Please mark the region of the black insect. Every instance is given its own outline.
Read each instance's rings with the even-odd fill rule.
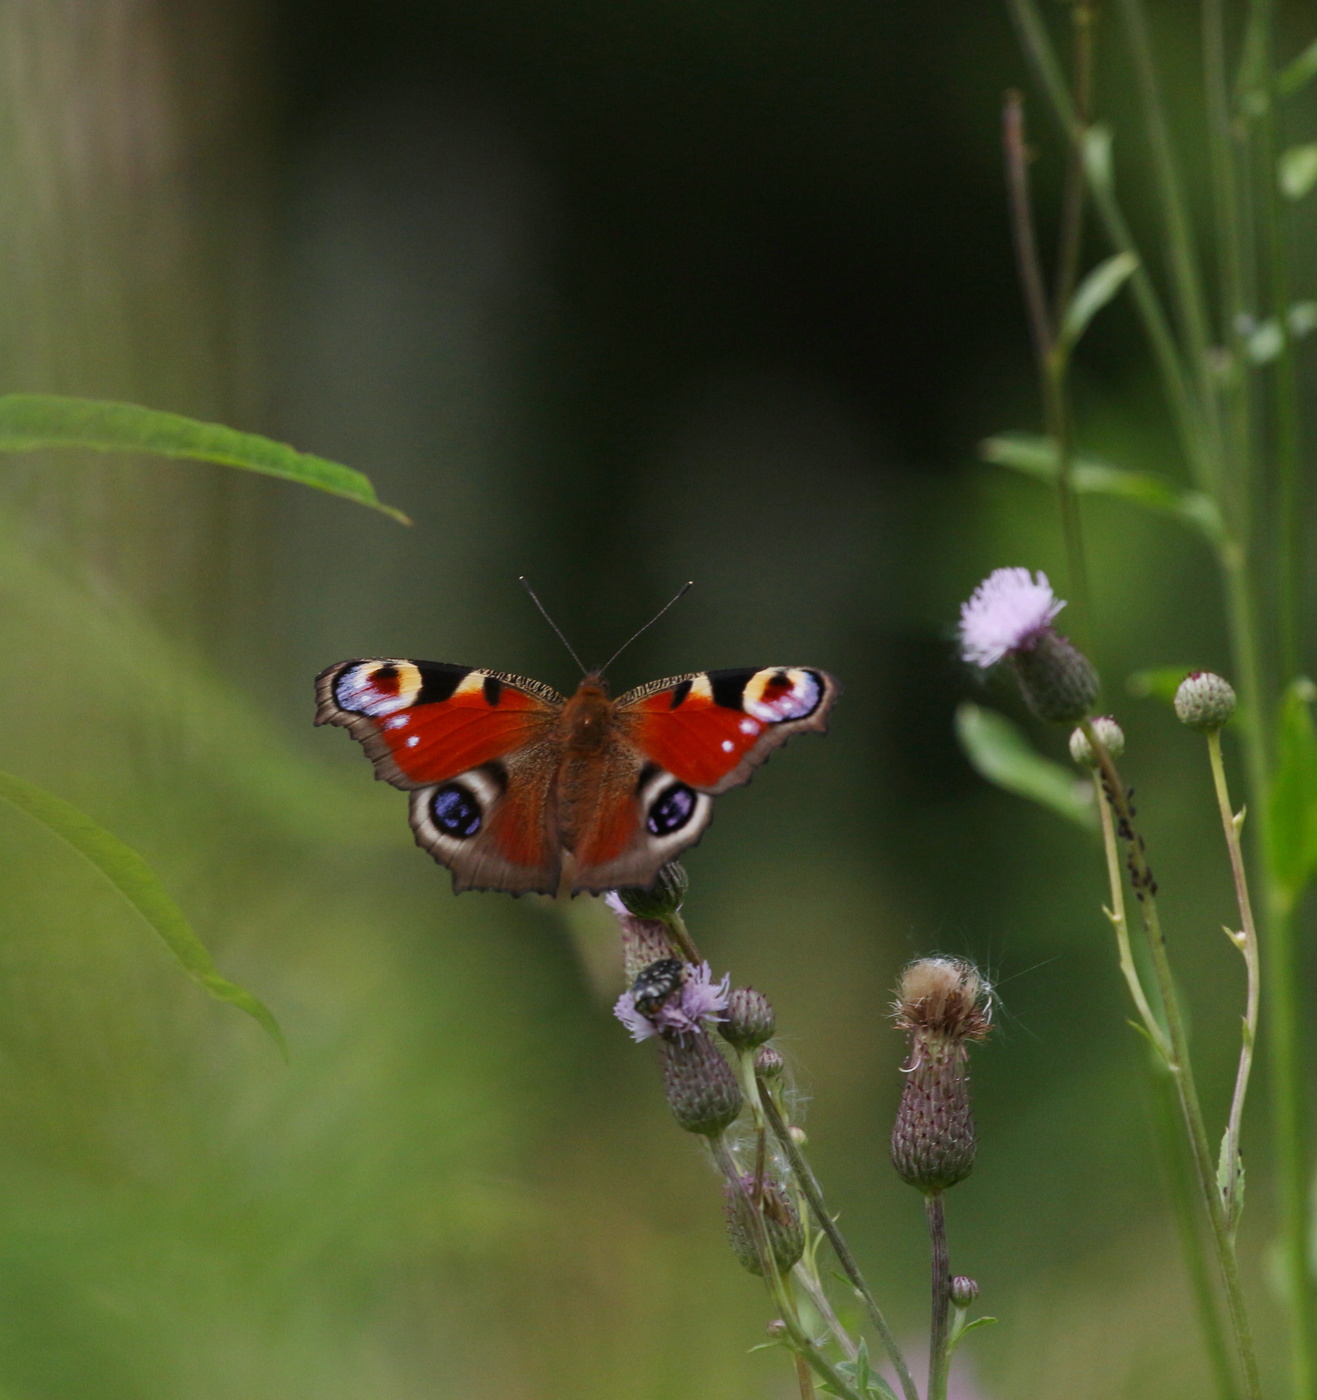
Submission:
[[[677,958],[662,958],[648,965],[637,975],[631,989],[634,1007],[645,1016],[654,1016],[668,1000],[678,992],[685,979],[685,964]]]

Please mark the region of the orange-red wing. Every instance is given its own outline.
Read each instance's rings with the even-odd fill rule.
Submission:
[[[627,736],[648,761],[696,790],[716,793],[747,781],[755,767],[794,732],[825,729],[827,715],[838,691],[837,683],[823,671],[797,667],[769,667],[706,672],[654,683],[620,698],[619,715]]]
[[[545,740],[564,701],[546,686],[522,678],[441,663],[384,658],[347,660],[327,669],[317,678],[317,724],[333,723],[349,729],[375,763],[378,774],[400,788],[411,789],[442,782]]]

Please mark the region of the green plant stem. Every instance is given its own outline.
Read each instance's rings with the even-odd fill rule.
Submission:
[[[802,1261],[793,1266],[792,1275],[805,1291],[839,1347],[850,1361],[854,1361],[859,1353],[856,1343],[842,1325],[836,1315],[819,1280],[809,1271]]]
[[[931,1253],[931,1313],[928,1400],[946,1400],[949,1365],[948,1342],[951,1278],[942,1193],[937,1191],[925,1198]]]
[[[763,1110],[772,1131],[786,1155],[818,1227],[828,1239],[844,1272],[864,1304],[897,1375],[905,1400],[920,1400],[908,1366],[892,1331],[871,1292],[849,1248],[826,1207],[821,1190],[811,1168],[794,1141],[771,1093],[761,1080],[759,1087]]]
[[[745,1186],[742,1174],[723,1134],[710,1140],[710,1149],[721,1172],[734,1189],[741,1190],[763,1278],[784,1325],[792,1348],[798,1358],[803,1358],[814,1372],[828,1382],[843,1400],[867,1400],[854,1390],[809,1338],[801,1324],[787,1283],[778,1271],[760,1209]]]
[[[693,940],[682,917],[679,912],[674,911],[663,920],[669,931],[677,949],[684,961],[697,966],[705,960]]]
[[[815,1400],[815,1393],[812,1374],[807,1363],[804,1358],[797,1354],[794,1359],[801,1400]]]
[[[1239,1212],[1240,1132],[1256,1042],[1260,997],[1260,976],[1258,943],[1240,837],[1244,813],[1233,814],[1222,756],[1219,730],[1206,735],[1213,781],[1231,865],[1241,923],[1240,932],[1226,931],[1244,957],[1247,976],[1246,1011],[1243,1023],[1241,1051],[1227,1127],[1225,1197],[1226,1217],[1232,1229],[1236,1227]]]
[[[1059,324],[1074,292],[1078,279],[1086,189],[1082,145],[1072,135],[1068,141],[1067,161],[1058,244],[1057,268],[1052,310],[1054,324]],[[1095,12],[1088,0],[1075,0],[1072,5],[1073,47],[1072,70],[1072,99],[1078,128],[1086,128],[1091,115]]]
[[[1003,139],[1011,220],[1018,267],[1037,365],[1047,433],[1056,449],[1058,503],[1069,577],[1078,620],[1077,631],[1082,642],[1091,630],[1087,576],[1078,506],[1073,477],[1073,444],[1066,398],[1067,351],[1056,333],[1056,323],[1049,314],[1030,195],[1022,97],[1016,91],[1007,94],[1003,115]]]
[[[1087,719],[1082,726],[1103,773],[1105,790],[1126,845],[1131,881],[1142,911],[1144,929],[1163,1006],[1171,1055],[1168,1063],[1188,1135],[1201,1196],[1206,1209],[1230,1319],[1235,1351],[1242,1373],[1244,1394],[1248,1400],[1261,1400],[1256,1358],[1240,1279],[1233,1237],[1228,1227],[1193,1073],[1187,1038],[1156,901],[1156,885],[1145,856],[1142,840],[1133,824],[1134,814],[1118,770]]]

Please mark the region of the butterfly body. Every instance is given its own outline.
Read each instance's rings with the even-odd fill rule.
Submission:
[[[498,672],[391,657],[340,661],[317,677],[317,722],[344,726],[361,742],[376,765],[376,776],[411,792],[411,822],[418,844],[453,871],[454,888],[572,893],[651,884],[661,866],[699,839],[711,816],[711,796],[748,780],[754,768],[794,731],[824,729],[837,684],[821,670],[785,667],[697,673],[652,683],[612,700],[601,675],[587,674],[570,699],[535,681]]]

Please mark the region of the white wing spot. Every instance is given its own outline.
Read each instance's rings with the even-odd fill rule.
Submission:
[[[408,737],[407,741],[407,746],[410,748],[416,747],[419,743],[419,738],[416,734]]]
[[[734,745],[731,740],[723,740],[721,746],[723,751],[729,753],[733,751]]]
[[[391,729],[397,729],[406,727],[409,723],[409,716],[405,714],[400,714],[392,716],[385,720],[385,726]]]
[[[740,723],[739,727],[742,733],[753,736],[759,733],[761,726],[755,719],[745,718]]]

